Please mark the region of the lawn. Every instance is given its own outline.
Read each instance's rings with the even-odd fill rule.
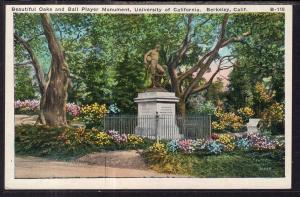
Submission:
[[[256,154],[255,156],[251,153],[233,153],[231,154],[226,154],[200,157],[198,156],[192,156],[191,159],[194,164],[190,174],[197,177],[233,177],[284,177],[284,165],[283,161],[278,161],[267,156],[260,156]]]

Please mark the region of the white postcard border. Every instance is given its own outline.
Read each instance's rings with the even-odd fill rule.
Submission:
[[[292,5],[7,5],[6,8],[5,59],[5,153],[5,189],[99,189],[286,189],[291,188],[291,157],[292,153],[291,149],[292,145],[292,69]],[[285,18],[285,103],[285,145],[286,143],[285,178],[81,178],[25,179],[15,179],[14,174],[14,161],[15,157],[14,152],[14,99],[14,84],[13,67],[14,63],[13,56],[13,13],[23,13],[27,12],[34,13],[46,12],[53,13],[92,13],[79,11],[70,12],[52,11],[12,11],[13,7],[23,8],[28,7],[37,8],[41,7],[62,8],[66,8],[69,6],[100,8],[104,6],[115,8],[133,8],[137,7],[142,8],[172,8],[176,7],[187,8],[197,8],[205,10],[207,7],[218,8],[227,8],[232,9],[236,7],[242,7],[247,8],[247,12],[270,12],[270,8],[278,9],[276,12],[285,12]],[[216,11],[211,13],[234,13],[235,12]],[[141,13],[154,13],[152,12],[135,12],[126,14]],[[281,11],[277,8],[284,8],[286,11]],[[104,12],[107,13],[124,13],[122,12]],[[104,13],[99,11],[94,13]],[[210,13],[205,11],[200,13]],[[196,12],[187,12],[191,14]]]

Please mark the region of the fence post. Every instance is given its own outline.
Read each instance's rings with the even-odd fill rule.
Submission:
[[[158,125],[159,117],[158,112],[156,112],[155,119],[155,135],[156,141],[158,138]]]
[[[103,120],[103,130],[106,131],[106,124],[105,126],[106,119],[105,121],[106,115],[104,115]]]
[[[209,119],[209,136],[211,136],[211,115],[210,114],[208,115]]]

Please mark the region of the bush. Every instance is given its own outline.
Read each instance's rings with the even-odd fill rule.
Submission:
[[[196,111],[202,114],[213,115],[215,112],[216,108],[214,104],[210,101],[206,101],[208,102],[205,102],[199,105],[196,110],[198,110]]]
[[[176,154],[171,154],[167,151],[166,146],[165,144],[160,142],[161,141],[157,141],[151,146],[146,150],[143,152],[143,156],[148,164],[149,164],[151,169],[161,172],[166,173],[177,173],[181,174],[186,172],[186,168],[183,167],[182,158],[180,155]]]
[[[81,108],[80,119],[81,120],[85,123],[86,127],[86,128],[90,129],[94,127],[95,128],[99,129],[103,129],[103,118],[108,112],[106,105],[103,104],[103,105],[96,103],[90,105],[86,105]]]
[[[30,155],[55,157],[70,158],[89,153],[94,151],[109,150],[137,149],[149,147],[151,142],[133,134],[120,134],[116,131],[112,132],[113,131],[106,132],[95,129],[74,128],[70,127],[53,128],[42,126],[23,125],[15,127],[16,133],[15,139],[16,147],[16,153],[21,154],[28,154]]]
[[[241,108],[237,110],[238,115],[241,117],[242,117],[243,122],[245,123],[249,122],[249,118],[253,117],[254,116],[254,112],[252,108],[246,106],[246,107]]]
[[[218,108],[215,113],[216,118],[217,116],[218,121],[216,121],[212,122],[212,129],[216,132],[239,132],[240,130],[244,125],[243,121],[241,117],[232,112],[224,112],[222,109]]]
[[[30,115],[34,114],[38,114],[39,109],[40,105],[40,104],[39,100],[28,100],[20,101],[22,100],[18,100],[14,102],[15,113],[18,114],[26,114]]]
[[[268,130],[274,135],[275,134],[283,134],[284,132],[284,104],[281,104],[276,102],[262,112],[262,119],[261,121],[262,125],[261,129],[265,131]]]
[[[20,101],[22,100],[18,100],[14,102],[15,113],[18,114],[27,114],[29,115],[38,114],[40,109],[40,101],[38,100],[26,100]],[[79,116],[80,112],[80,106],[77,105],[73,103],[68,103],[66,104],[67,118],[69,119],[73,119]]]
[[[214,115],[216,119],[217,120],[212,122],[212,129],[216,132],[240,132],[244,130],[245,128],[245,124],[250,120],[248,119],[254,115],[254,111],[249,107],[245,107],[237,110],[237,112],[224,112],[222,108],[217,108]]]

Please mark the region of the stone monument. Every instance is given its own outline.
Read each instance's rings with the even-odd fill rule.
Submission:
[[[247,133],[251,134],[258,133],[260,132],[258,128],[258,124],[260,120],[261,119],[254,118],[250,118],[249,121],[246,126],[247,126]]]
[[[173,92],[169,92],[161,87],[161,80],[165,71],[163,67],[166,67],[159,64],[158,63],[160,46],[158,43],[154,49],[150,50],[145,54],[144,59],[145,66],[147,70],[150,70],[151,74],[151,84],[148,90],[142,93],[139,93],[137,98],[133,99],[138,105],[138,124],[135,129],[135,133],[138,135],[144,136],[155,139],[179,139],[183,136],[179,133],[179,129],[176,123],[176,115],[175,104],[180,101]]]
[[[175,93],[169,92],[165,92],[151,91],[149,92],[139,93],[137,98],[135,98],[135,101],[138,105],[138,124],[135,130],[135,134],[155,139],[179,139],[183,136],[179,133],[179,129],[176,123],[176,115],[175,104],[180,100],[175,95]]]

